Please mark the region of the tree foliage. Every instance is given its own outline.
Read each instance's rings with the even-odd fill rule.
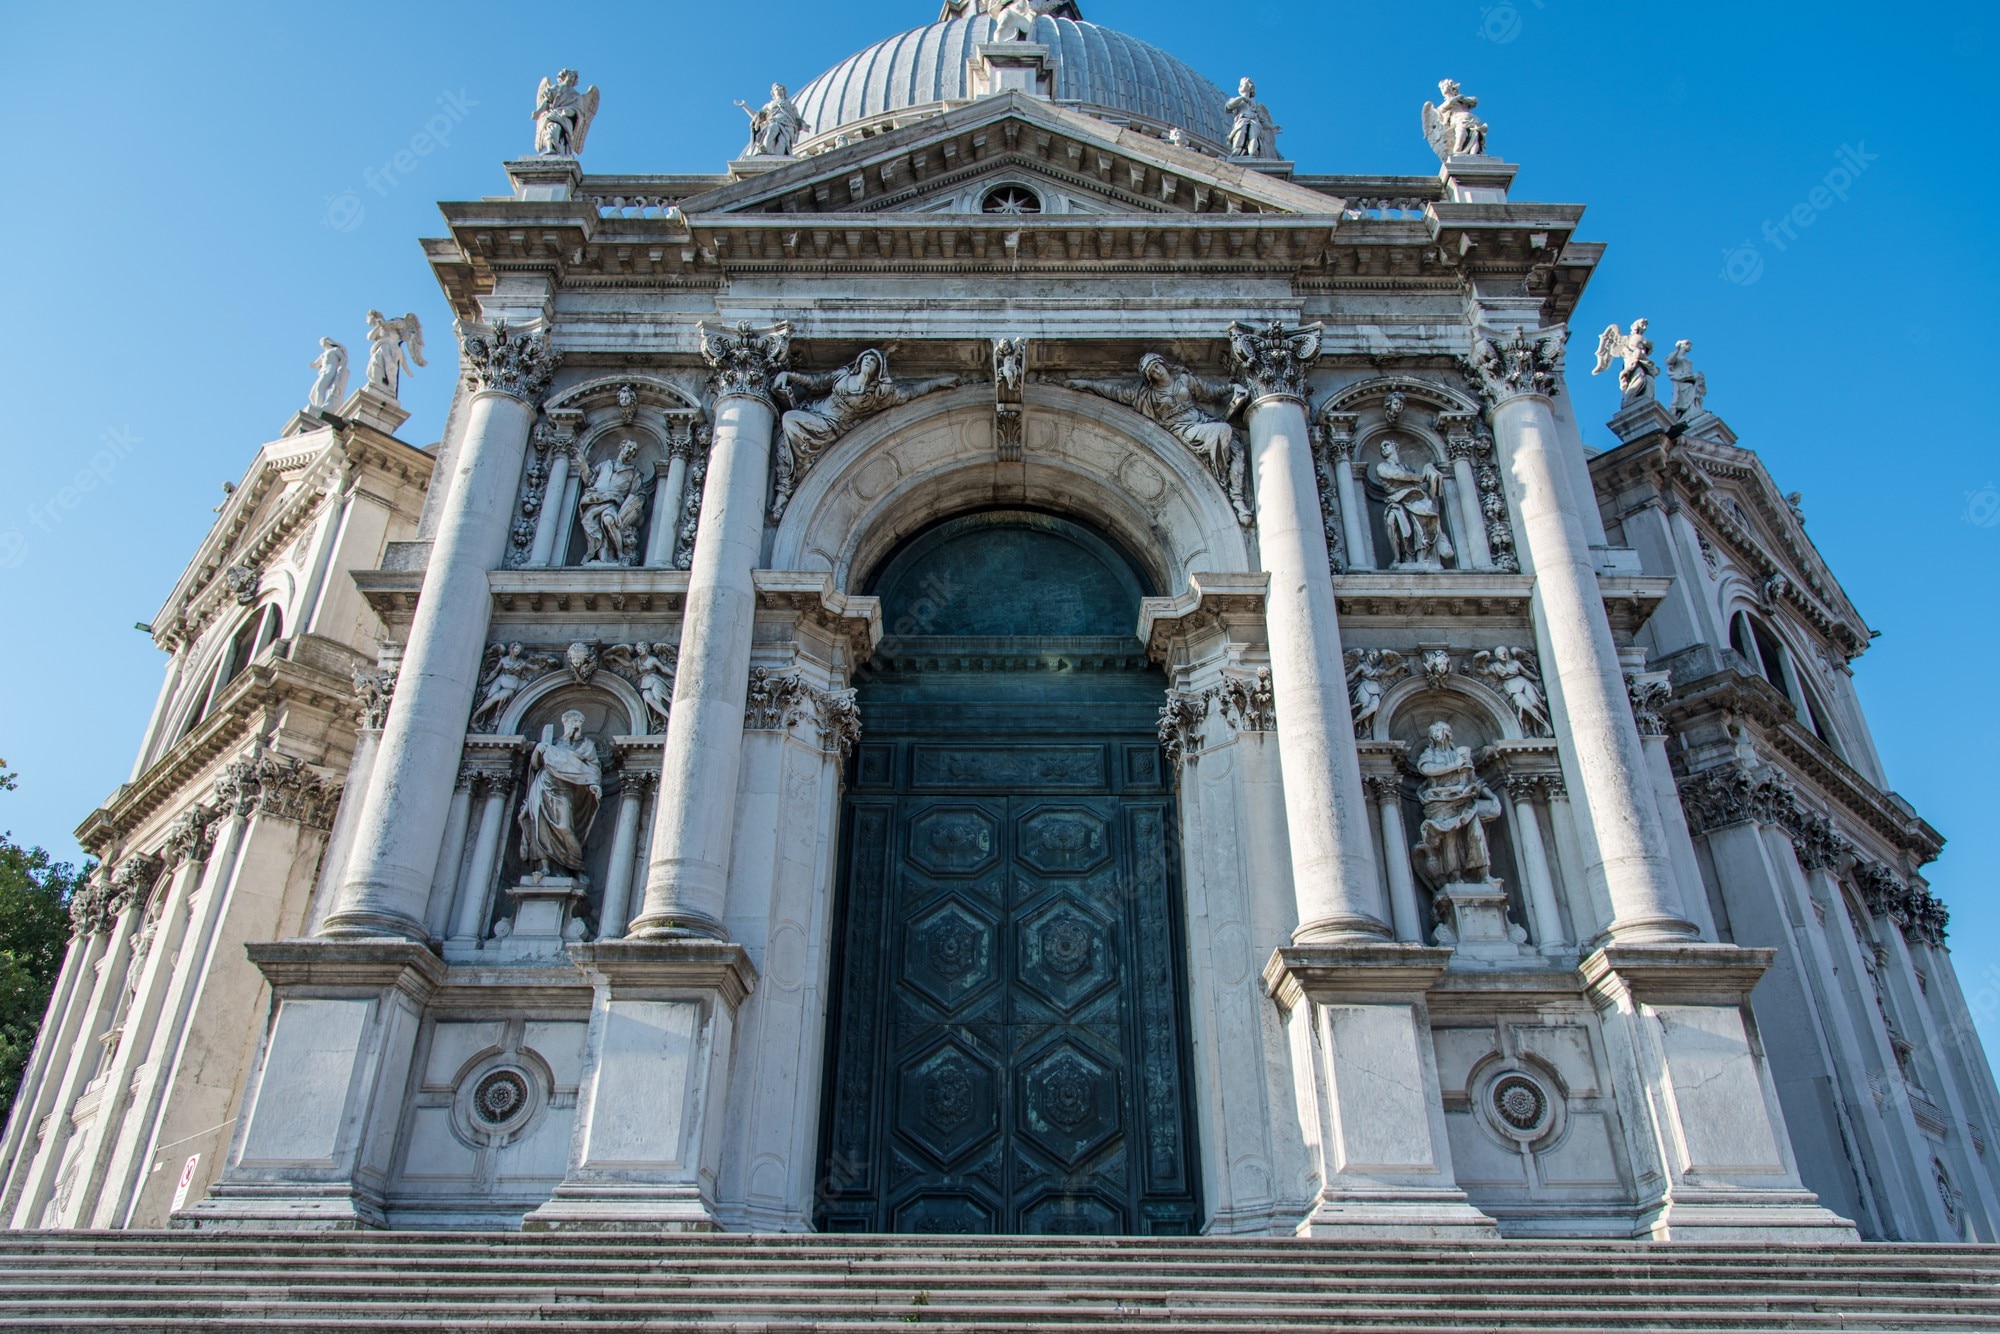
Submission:
[[[89,872],[55,860],[42,848],[24,848],[0,833],[0,1119],[9,1111],[65,954],[70,933],[68,899]],[[0,791],[12,789],[16,777],[0,765]]]

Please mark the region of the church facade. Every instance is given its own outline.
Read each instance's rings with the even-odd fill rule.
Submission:
[[[1588,449],[1566,385],[1582,369],[1567,326],[1604,247],[1577,235],[1582,207],[1520,200],[1472,96],[1448,80],[1422,114],[1436,176],[1312,174],[1286,159],[1252,82],[1229,94],[1158,48],[1087,22],[1068,0],[952,0],[941,15],[751,109],[751,144],[722,174],[600,177],[581,165],[599,96],[567,70],[539,91],[532,154],[507,163],[508,195],[443,205],[450,235],[423,242],[456,317],[460,386],[438,445],[408,443],[398,382],[424,364],[418,320],[371,317],[363,385],[347,394],[347,349],[326,339],[310,404],[258,453],[153,625],[168,675],[132,775],[79,830],[100,862],[0,1153],[0,1213],[12,1228],[432,1228],[1951,1241],[2000,1239],[1999,1104],[1922,874],[1944,841],[1888,784],[1851,683],[1871,634],[1757,456],[1710,409],[1686,340],[1659,364],[1644,321],[1594,336],[1624,390],[1607,449]]]

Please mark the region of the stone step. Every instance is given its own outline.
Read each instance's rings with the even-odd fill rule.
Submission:
[[[1246,1334],[1261,1330],[1394,1331],[1398,1334],[1519,1330],[1548,1334],[1672,1331],[2000,1331],[2000,1248],[1909,1246],[1792,1246],[1499,1242],[1469,1246],[1264,1239],[958,1239],[813,1236],[337,1233],[122,1233],[0,1233],[0,1329],[149,1330],[258,1329],[358,1334],[380,1331],[592,1330],[708,1331],[905,1330],[916,1324],[945,1331],[1172,1331],[1176,1334]]]

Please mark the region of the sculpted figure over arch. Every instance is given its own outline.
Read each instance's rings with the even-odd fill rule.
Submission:
[[[786,371],[772,378],[773,394],[792,407],[781,416],[771,517],[781,519],[797,484],[830,446],[864,418],[930,393],[958,386],[960,378],[948,375],[900,384],[891,376],[883,352],[870,348],[837,372],[820,375]]]
[[[1198,456],[1227,491],[1240,523],[1247,527],[1255,520],[1247,489],[1244,445],[1230,422],[1245,406],[1250,391],[1243,385],[1205,379],[1155,353],[1147,353],[1138,363],[1140,382],[1069,379],[1060,381],[1065,387],[1103,397],[1130,407],[1164,427]],[[1219,416],[1210,408],[1221,408]]]

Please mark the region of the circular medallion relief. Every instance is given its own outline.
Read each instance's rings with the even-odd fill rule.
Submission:
[[[1509,1137],[1523,1141],[1542,1139],[1554,1128],[1556,1117],[1555,1099],[1542,1081],[1520,1070],[1507,1070],[1493,1079],[1487,1089],[1487,1109],[1494,1125]]]
[[[474,1087],[471,1103],[474,1116],[485,1127],[502,1128],[517,1118],[529,1107],[531,1100],[530,1086],[523,1072],[509,1068],[492,1070],[481,1078]]]

